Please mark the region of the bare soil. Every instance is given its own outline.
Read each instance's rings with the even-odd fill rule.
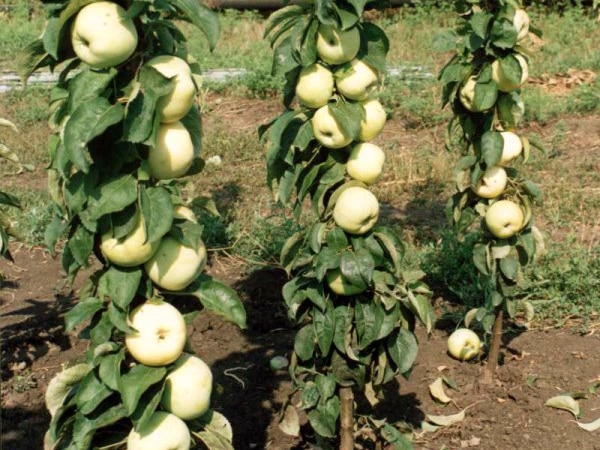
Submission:
[[[588,432],[579,428],[569,412],[544,406],[545,400],[562,393],[581,392],[582,423],[600,418],[600,381],[600,334],[595,326],[587,336],[553,328],[540,331],[511,330],[506,336],[495,383],[490,386],[479,384],[484,362],[458,363],[446,354],[446,339],[449,331],[441,322],[430,336],[417,329],[420,344],[417,362],[409,379],[399,378],[387,388],[386,399],[376,407],[376,415],[391,422],[405,421],[415,428],[415,448],[426,450],[477,448],[488,450],[536,449],[553,450],[600,450],[600,431]],[[268,360],[276,355],[289,355],[296,329],[287,319],[280,293],[287,276],[275,266],[249,271],[242,260],[213,253],[209,270],[211,274],[235,287],[242,297],[248,316],[249,329],[243,331],[209,313],[200,314],[189,328],[191,347],[211,366],[218,385],[213,400],[213,407],[224,414],[233,424],[235,449],[293,449],[312,448],[307,429],[299,439],[286,436],[276,427],[280,408],[291,388],[287,371],[271,371]],[[43,449],[42,440],[50,418],[44,406],[44,392],[49,381],[63,366],[83,356],[86,343],[63,331],[63,315],[77,300],[77,290],[84,278],[84,274],[77,279],[73,289],[64,288],[59,256],[53,257],[41,248],[29,248],[12,244],[14,263],[0,260],[0,272],[4,277],[0,295],[2,399],[2,425],[1,448],[8,450]],[[563,164],[576,164],[581,154],[597,165],[600,160],[600,116],[564,118],[570,131],[565,140]],[[256,125],[278,113],[279,106],[273,102],[225,100],[220,104],[221,114],[228,107],[228,125],[254,133]],[[402,122],[391,120],[386,127],[386,135],[402,134],[407,147],[414,149],[424,140],[440,141],[440,130],[409,130]],[[455,424],[426,434],[419,431],[427,415],[449,415],[465,410],[465,419]],[[428,385],[439,377],[445,377],[455,383],[456,389],[445,388],[454,403],[444,406],[437,404],[430,395]],[[410,214],[413,227],[427,227],[432,220],[443,221],[443,215]],[[407,218],[407,198],[399,198],[388,207],[402,217]],[[586,227],[585,241],[597,246],[599,229],[594,225]],[[45,176],[41,167],[37,176],[23,177],[22,183],[34,183]],[[531,125],[543,134],[549,134],[553,124]],[[444,301],[441,289],[435,299],[438,309]],[[205,129],[210,129],[211,116],[209,112]]]

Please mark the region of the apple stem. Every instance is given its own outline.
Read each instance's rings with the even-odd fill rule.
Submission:
[[[488,355],[488,360],[484,372],[482,382],[484,384],[491,384],[493,380],[496,369],[497,368],[503,331],[503,309],[501,307],[496,309],[496,316],[492,332],[492,338]]]
[[[354,450],[354,395],[351,387],[345,386],[341,386],[339,389],[340,405],[340,445],[339,450]]]

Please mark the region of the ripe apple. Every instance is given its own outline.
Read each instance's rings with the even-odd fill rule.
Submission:
[[[495,60],[492,64],[492,78],[496,84],[499,91],[506,92],[511,92],[521,87],[528,77],[528,63],[524,56],[519,54],[512,55],[518,62],[521,69],[521,76],[519,82],[516,83],[508,78],[503,70],[499,60]]]
[[[318,109],[313,116],[312,121],[313,131],[316,139],[324,146],[328,148],[335,149],[341,148],[346,146],[352,142],[352,138],[344,134],[332,113],[329,105],[325,105]]]
[[[326,275],[326,280],[329,287],[335,294],[342,296],[350,296],[358,294],[365,291],[366,287],[362,288],[351,284],[346,281],[343,277],[339,269],[335,269],[330,271]]]
[[[193,162],[194,158],[194,150],[192,140],[190,134],[186,128],[180,121],[170,123],[164,123],[160,125],[156,140],[155,146],[149,148],[148,161],[149,169],[152,176],[160,180],[178,178],[186,174]]]
[[[353,186],[345,189],[339,196],[334,206],[333,217],[336,224],[345,231],[351,234],[361,235],[367,232],[374,226],[378,219],[379,213],[379,204],[377,199],[374,194],[365,188],[357,186]]]
[[[148,242],[146,238],[145,223],[141,214],[137,211],[137,222],[135,228],[127,235],[124,238],[118,239],[114,237],[109,233],[104,234],[101,238],[101,242],[100,246],[102,253],[111,263],[125,267],[133,267],[144,263],[153,255],[158,248],[160,241]]]
[[[182,354],[186,339],[186,325],[183,315],[172,305],[162,300],[151,299],[141,304],[130,313],[128,320],[129,325],[137,331],[125,335],[125,343],[128,350],[136,361],[147,366],[163,366],[174,362]]]
[[[498,197],[505,190],[508,180],[507,174],[504,168],[497,166],[493,166],[488,168],[487,168],[479,182],[473,189],[474,193],[480,197],[489,199]]]
[[[177,360],[167,376],[165,382],[164,389],[161,400],[161,404],[164,409],[174,414],[178,417],[184,420],[190,420],[198,418],[208,411],[210,404],[210,399],[213,382],[213,377],[209,366],[201,359],[195,356],[184,354]]]
[[[160,241],[160,245],[155,253],[145,264],[145,269],[150,279],[159,286],[164,289],[172,291],[179,291],[184,289],[199,276],[206,264],[207,260],[207,253],[205,245],[200,241],[197,248],[191,248],[184,245],[176,239],[170,236],[166,236]]]
[[[383,129],[387,119],[387,115],[381,103],[375,99],[371,99],[362,103],[365,112],[365,116],[361,122],[361,126],[359,135],[359,139],[363,141],[369,141],[375,139],[380,134]]]
[[[466,328],[458,328],[449,337],[447,342],[449,354],[453,357],[461,361],[466,361],[471,359],[478,355],[481,347],[481,342],[477,334],[471,330]]]
[[[84,63],[93,68],[101,69],[116,66],[127,60],[134,52],[138,42],[138,35],[134,24],[131,19],[126,18],[126,12],[122,7],[115,3],[107,1],[101,1],[85,5],[77,14],[71,28],[71,41],[74,52]]]
[[[506,166],[516,159],[522,152],[523,148],[522,142],[519,136],[513,132],[507,131],[502,131],[501,134],[504,142],[503,147],[501,159],[498,165]]]
[[[320,64],[313,64],[313,65],[303,68],[300,73],[296,87],[296,94],[301,104],[311,108],[318,108],[327,104],[333,94],[334,86],[334,80],[332,72]]]
[[[141,430],[132,429],[127,438],[127,450],[190,450],[191,436],[188,428],[184,421],[172,414],[160,411],[156,411],[150,418],[147,424]]]
[[[355,58],[358,53],[360,46],[360,34],[358,28],[354,27],[348,30],[340,30],[330,25],[322,24],[318,27],[316,47],[317,51],[320,58],[327,63],[336,65],[348,62]]]
[[[196,89],[194,84],[191,70],[187,62],[180,58],[169,55],[162,55],[153,58],[146,63],[147,66],[152,67],[166,77],[174,80],[174,88],[170,93],[160,98],[157,104],[157,109],[161,117],[161,123],[167,123],[178,121],[186,115],[193,104],[196,96]]]
[[[528,15],[523,9],[517,8],[513,17],[513,25],[517,32],[517,43],[521,43],[527,36],[529,31],[530,20]]]
[[[361,101],[367,99],[377,88],[379,80],[379,72],[361,60],[357,59],[353,59],[350,64],[351,68],[343,67],[336,72],[336,84],[338,93],[349,99]]]
[[[505,239],[514,235],[524,226],[524,213],[522,208],[511,200],[501,200],[492,204],[488,209],[485,215],[485,222],[490,232],[498,238]]]
[[[477,82],[477,76],[470,76],[462,85],[459,91],[459,98],[464,107],[468,110],[472,112],[480,112],[484,110],[477,107],[475,101],[475,90]],[[491,104],[495,103],[496,99],[495,98],[489,101],[490,105]],[[497,91],[493,91],[495,92],[497,98]]]
[[[385,154],[381,148],[373,143],[363,142],[353,146],[346,164],[346,171],[352,178],[370,185],[376,182],[382,174],[385,160]]]

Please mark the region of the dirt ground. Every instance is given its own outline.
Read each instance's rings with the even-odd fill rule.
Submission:
[[[405,421],[416,429],[415,448],[425,450],[476,448],[484,450],[540,449],[549,450],[600,450],[600,431],[590,432],[580,429],[569,412],[544,406],[545,400],[562,393],[581,392],[582,422],[590,422],[600,417],[600,328],[583,336],[566,330],[549,329],[542,331],[515,332],[507,335],[495,384],[489,387],[478,384],[483,362],[460,363],[447,356],[445,345],[448,330],[441,323],[430,336],[417,329],[420,345],[416,365],[409,380],[400,378],[387,389],[386,399],[376,408],[376,415],[391,422]],[[280,292],[286,277],[281,270],[269,266],[249,274],[238,259],[214,255],[209,270],[211,274],[235,287],[242,296],[248,316],[249,329],[243,331],[209,313],[200,314],[189,328],[192,347],[212,368],[218,387],[213,399],[213,407],[224,414],[233,424],[235,449],[310,449],[309,438],[290,438],[276,427],[280,407],[291,387],[286,370],[273,372],[269,367],[270,357],[290,354],[295,327],[287,320]],[[86,343],[64,332],[62,315],[76,302],[80,278],[72,291],[63,287],[59,257],[53,258],[42,249],[13,245],[14,264],[0,260],[0,271],[5,278],[0,297],[2,399],[2,450],[33,450],[42,448],[42,438],[50,419],[44,405],[44,391],[50,379],[61,369],[61,365],[82,356]],[[600,116],[566,118],[570,131],[567,137],[565,164],[570,156],[584,151],[597,166],[600,154]],[[248,114],[237,101],[233,120],[251,130],[261,121],[277,113],[277,105],[262,103],[259,114]],[[465,410],[465,420],[430,433],[418,433],[426,415],[449,415]],[[440,406],[430,396],[428,385],[441,376],[454,381],[455,389],[445,388],[454,403]],[[430,136],[431,130],[406,130],[402,123],[390,121],[386,127],[386,134],[405,133],[408,147]],[[591,227],[586,233],[591,245],[598,242],[598,228]],[[38,175],[26,177],[32,184],[44,176],[40,167]],[[393,207],[402,211],[401,199]],[[436,296],[437,306],[444,300]]]

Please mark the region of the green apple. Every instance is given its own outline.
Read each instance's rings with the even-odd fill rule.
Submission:
[[[115,3],[107,1],[99,1],[85,6],[77,13],[71,28],[71,41],[74,52],[84,63],[93,68],[101,69],[116,66],[126,61],[135,51],[138,41],[138,37],[134,22],[126,17],[126,12],[122,7]]]
[[[509,79],[506,75],[499,60],[495,60],[492,64],[492,78],[501,92],[510,92],[520,88],[527,79],[528,77],[528,63],[524,56],[519,54],[511,55],[517,60],[521,70],[521,76],[519,82],[515,82]]]
[[[473,189],[474,193],[480,197],[488,199],[495,198],[502,194],[507,186],[508,178],[507,174],[504,168],[497,166],[494,166],[487,168],[482,177]]]
[[[160,98],[157,103],[157,109],[161,117],[161,122],[164,123],[176,122],[183,118],[188,112],[193,105],[196,97],[196,89],[191,70],[187,62],[180,58],[169,55],[162,55],[153,58],[146,63],[146,66],[152,67],[166,77],[174,81],[174,88],[170,93]]]
[[[126,347],[134,359],[140,363],[149,366],[163,366],[174,362],[182,354],[187,337],[185,320],[181,313],[171,304],[161,300],[151,299],[138,306],[129,314],[128,324],[137,331],[126,334],[125,339]]]
[[[361,181],[369,185],[374,183],[378,180],[382,173],[385,160],[385,154],[381,148],[373,143],[363,142],[353,146],[346,164],[346,170],[350,177],[356,180]]]
[[[146,272],[151,280],[163,289],[171,291],[178,291],[183,290],[200,275],[206,264],[207,260],[207,253],[205,245],[200,241],[197,248],[188,247],[184,245],[176,239],[170,236],[166,236],[160,241],[160,245],[155,253],[144,265]]]
[[[481,341],[477,334],[471,330],[466,328],[458,328],[448,338],[447,343],[449,354],[456,359],[463,361],[471,360],[478,355],[481,348]]]
[[[365,113],[363,120],[361,122],[361,126],[359,135],[359,139],[363,141],[369,141],[375,139],[380,134],[383,129],[387,119],[387,115],[381,103],[376,99],[363,101],[362,105]]]
[[[334,86],[334,80],[332,72],[320,64],[313,64],[302,69],[299,75],[295,92],[301,104],[310,108],[318,108],[326,105],[333,94]]]
[[[127,438],[127,450],[189,450],[191,443],[191,436],[188,428],[185,422],[176,416],[172,414],[160,411],[156,411],[142,429],[132,429]]]
[[[503,146],[501,158],[499,165],[503,166],[507,166],[513,161],[522,153],[523,149],[523,144],[519,136],[513,132],[507,131],[502,131],[501,135],[503,139]]]
[[[137,212],[136,224],[133,230],[123,238],[118,239],[114,237],[109,233],[104,234],[101,238],[100,248],[102,253],[111,263],[125,267],[133,267],[144,263],[153,255],[158,248],[160,241],[148,242],[145,229],[145,223],[141,214]]]
[[[361,287],[353,285],[348,282],[344,279],[340,270],[339,269],[335,269],[330,271],[326,273],[326,280],[328,285],[332,292],[338,295],[343,296],[349,296],[356,295],[363,292],[368,288],[364,287]]]
[[[335,149],[341,148],[349,145],[352,141],[351,137],[347,136],[341,129],[339,124],[331,112],[329,104],[317,109],[311,120],[314,134],[316,139],[324,146],[328,148]]]
[[[530,21],[528,14],[522,8],[517,8],[513,17],[513,25],[517,32],[517,43],[520,43],[528,36]]]
[[[350,68],[344,66],[337,71],[335,77],[337,89],[338,93],[349,99],[354,100],[361,101],[366,99],[376,91],[379,83],[379,72],[361,60],[357,59],[353,59],[350,63]]]
[[[163,408],[184,420],[190,420],[198,418],[208,411],[210,404],[210,399],[213,383],[213,377],[209,366],[201,359],[195,356],[184,354],[176,361],[166,377],[161,402]]]
[[[522,208],[514,202],[509,200],[500,200],[489,206],[485,215],[485,222],[487,227],[492,234],[498,238],[503,239],[510,238],[520,231],[524,224],[524,213]]]
[[[171,123],[164,123],[160,125],[157,135],[155,146],[150,147],[148,155],[148,162],[150,173],[153,177],[160,180],[165,179],[174,179],[185,175],[192,165],[194,158],[194,149],[190,133],[182,123],[178,121]]]
[[[316,46],[317,52],[320,58],[326,63],[336,65],[348,62],[355,58],[358,53],[360,46],[360,33],[358,28],[354,27],[348,30],[340,30],[330,25],[322,24],[318,27]]]
[[[472,112],[480,112],[486,109],[481,109],[476,105],[475,100],[476,91],[475,90],[477,83],[477,76],[472,75],[463,83],[459,91],[459,97],[460,101],[464,107],[468,110]],[[494,104],[497,98],[497,92],[498,91],[494,90],[495,94],[495,98],[490,98],[487,102],[490,106]]]
[[[336,224],[345,231],[351,234],[361,235],[366,233],[374,226],[378,219],[379,215],[379,204],[377,199],[374,194],[365,188],[357,186],[353,186],[347,188],[341,192],[335,204],[333,212],[333,217]]]

